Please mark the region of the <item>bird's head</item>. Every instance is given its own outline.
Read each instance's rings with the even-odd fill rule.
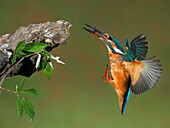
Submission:
[[[109,50],[113,52],[114,53],[121,54],[125,55],[124,54],[120,49],[119,51],[117,44],[116,46],[116,42],[115,44],[113,40],[114,38],[111,34],[102,32],[94,27],[93,27],[89,25],[85,24],[88,28],[83,27],[83,28],[98,38],[103,41],[106,45],[108,49]]]

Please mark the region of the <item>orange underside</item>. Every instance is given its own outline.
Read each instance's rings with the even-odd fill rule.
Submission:
[[[139,77],[140,71],[144,69],[145,64],[139,61],[128,62],[124,61],[125,60],[120,61],[121,56],[118,54],[114,54],[111,52],[109,53],[110,65],[110,72],[113,79],[113,81],[112,88],[113,86],[119,98],[119,102],[120,110],[122,111],[123,100],[124,100],[123,96],[126,91],[127,91],[128,82],[129,74],[132,80],[132,84],[134,85],[138,79]]]

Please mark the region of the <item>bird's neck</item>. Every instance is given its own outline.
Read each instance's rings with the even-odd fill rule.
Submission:
[[[112,53],[112,52],[108,50],[109,55],[109,59],[110,63],[115,63],[120,62],[121,58],[121,55],[120,54]]]

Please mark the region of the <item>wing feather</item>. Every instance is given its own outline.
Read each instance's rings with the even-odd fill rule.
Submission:
[[[146,40],[146,37],[143,35],[145,34],[142,34],[136,37],[136,38],[131,41],[131,43],[130,47],[132,51],[135,56],[135,59],[140,60],[144,60],[146,56],[148,48],[146,45],[149,43],[144,41]]]
[[[155,60],[156,58],[157,57],[153,57],[151,58],[146,60],[142,60],[141,63],[143,63],[145,65],[143,69],[139,73],[139,75],[138,79],[134,82],[133,86],[131,86],[131,93],[135,95],[138,95],[143,93],[149,90],[155,86],[161,74],[162,70],[161,68],[160,70],[161,65],[157,63],[161,62],[159,60]]]

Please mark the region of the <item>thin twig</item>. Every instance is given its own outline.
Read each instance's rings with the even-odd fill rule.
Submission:
[[[1,90],[7,90],[5,91],[10,92],[16,94],[18,93],[15,91],[14,91],[4,88],[0,87]]]
[[[21,58],[18,62],[8,69],[8,70],[3,77],[0,83],[0,87],[1,87],[3,82],[7,76],[11,71],[14,67],[14,66],[19,64],[25,57]]]
[[[5,74],[1,80],[0,85],[1,88],[3,82],[7,76],[8,74],[9,73],[5,73]]]

